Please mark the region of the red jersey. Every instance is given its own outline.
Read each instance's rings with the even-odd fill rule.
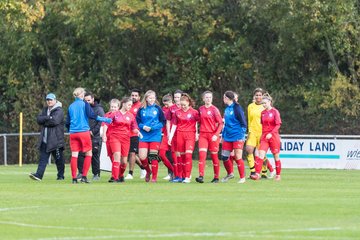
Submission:
[[[102,122],[101,126],[102,126],[106,125],[107,127],[106,137],[109,138],[110,129],[112,124],[108,124],[104,122]],[[111,118],[113,113],[114,112],[107,112],[104,116],[104,117]]]
[[[273,108],[269,110],[266,110],[266,109],[261,112],[261,116],[262,132],[263,135],[269,133],[278,133],[281,123],[282,124],[279,111],[277,109]]]
[[[171,121],[174,117],[175,112],[181,108],[179,107],[175,104],[173,105],[169,108],[169,113],[168,111],[166,115],[165,113],[165,116],[166,120]]]
[[[124,113],[124,114],[119,111],[116,111],[111,114],[112,123],[110,125],[110,137],[115,136],[113,137],[120,136],[130,136],[130,134],[133,130],[138,128],[135,118],[132,113],[128,112]]]
[[[181,108],[179,107],[175,104],[173,104],[170,108],[169,106],[169,111],[167,113],[163,112],[165,113],[165,117],[167,121],[170,121],[170,131],[173,123],[174,122],[172,122],[175,117],[175,112]],[[176,131],[174,135],[175,137],[176,135]]]
[[[199,108],[200,120],[200,132],[213,133],[217,135],[221,132],[223,125],[223,123],[221,115],[217,107],[216,107],[212,105],[211,106],[207,108],[204,105]]]
[[[141,107],[141,102],[139,101],[138,100],[135,104],[134,102],[130,110],[129,109],[130,114],[131,112],[136,119],[136,117],[137,113]],[[130,134],[131,137],[136,136],[137,136],[137,134],[132,132]]]
[[[177,110],[174,115],[175,116],[172,120],[172,123],[177,126],[176,131],[183,132],[196,132],[196,122],[200,121],[199,120],[199,112],[191,107],[188,109],[189,110],[185,112],[181,109]]]

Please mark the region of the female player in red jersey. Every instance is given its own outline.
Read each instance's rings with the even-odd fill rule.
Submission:
[[[114,182],[124,182],[124,173],[126,169],[130,145],[130,133],[131,131],[141,136],[137,126],[136,121],[134,117],[129,111],[132,105],[132,99],[128,97],[124,97],[121,101],[121,107],[119,111],[115,111],[109,114],[112,121],[111,126],[108,128],[106,125],[104,128],[103,141],[105,142],[109,141],[109,144],[111,151],[113,154],[112,177]],[[106,139],[108,135],[109,139]]]
[[[110,104],[110,111],[105,114],[105,118],[106,117],[110,118],[112,114],[120,109],[120,101],[117,99],[112,99],[109,104]],[[112,125],[110,124],[102,123],[102,131],[101,129],[102,135],[100,136],[105,136],[107,140],[108,138],[109,140],[109,134],[111,131],[111,129],[110,129]],[[108,140],[105,142],[106,146],[107,154],[111,161],[112,164],[114,160],[114,159],[112,151]],[[114,179],[111,175],[109,182],[114,182]],[[104,132],[105,126],[107,129],[106,133]]]
[[[166,154],[171,150],[171,149],[168,143],[168,137],[170,130],[168,125],[166,123],[166,127],[165,125],[162,130],[163,134],[160,146],[159,155],[162,160],[164,164],[168,169],[171,174],[171,176],[174,170],[172,165]],[[163,96],[162,101],[164,105],[162,109],[166,118],[167,115],[170,114],[170,108],[174,105],[173,103],[171,94],[166,94],[168,95]],[[170,177],[169,180],[172,180],[172,177]]]
[[[192,155],[195,147],[195,143],[198,139],[198,134],[197,123],[199,120],[199,112],[191,107],[195,104],[188,94],[183,93],[180,100],[181,109],[177,110],[173,119],[173,125],[170,132],[169,137],[169,145],[173,144],[171,143],[176,130],[177,134],[177,151],[180,152],[181,157],[183,166],[182,178],[176,177],[172,182],[177,182],[190,183],[190,179],[192,167]]]
[[[255,163],[256,175],[251,175],[251,179],[257,180],[261,178],[260,173],[267,150],[270,148],[275,160],[276,173],[275,180],[280,181],[281,179],[280,175],[281,171],[281,164],[279,156],[280,148],[280,139],[279,130],[282,123],[281,120],[280,114],[278,110],[272,106],[272,97],[268,94],[264,94],[262,102],[265,109],[261,113],[262,135],[261,134],[259,153],[259,160]]]
[[[182,163],[182,159],[180,153],[176,150],[177,144],[177,135],[176,130],[172,139],[171,148],[171,154],[173,161],[173,178],[175,177],[182,178],[182,168],[183,170]],[[173,95],[175,104],[169,107],[169,112],[165,113],[166,123],[166,128],[168,132],[169,137],[172,126],[172,120],[175,116],[175,112],[180,109],[181,109],[180,103],[180,99],[183,92],[184,91],[178,90],[176,90]]]
[[[212,105],[213,95],[211,91],[205,91],[202,95],[203,100],[205,104],[199,108],[200,120],[199,148],[199,177],[195,179],[197,182],[202,183],[204,182],[204,173],[206,162],[207,150],[211,151],[211,156],[213,164],[214,173],[214,177],[212,183],[219,183],[219,157],[218,159],[219,143],[220,139],[219,135],[223,127],[223,122],[219,109]]]
[[[120,109],[120,101],[117,99],[112,99],[110,102],[110,111],[105,114],[105,118],[106,117],[110,118],[112,114]],[[105,134],[106,139],[109,139],[109,133],[111,132],[109,128],[111,127],[111,124],[102,123],[102,133],[103,137]],[[110,144],[109,146],[109,141],[106,141],[106,147],[108,156],[110,159],[112,163],[113,161],[113,154],[111,151]],[[104,130],[105,126],[107,129],[106,134],[103,133],[105,133]]]
[[[162,129],[165,125],[166,121],[164,114],[161,108],[157,103],[156,98],[156,94],[153,90],[148,90],[144,95],[142,102],[141,107],[138,112],[136,118],[140,131],[143,137],[139,139],[139,157],[141,162],[143,166],[147,172],[145,179],[146,183],[150,181],[150,175],[152,175],[151,182],[157,182],[158,164],[161,160],[158,153],[160,146],[162,134]],[[150,170],[149,163],[152,165]]]

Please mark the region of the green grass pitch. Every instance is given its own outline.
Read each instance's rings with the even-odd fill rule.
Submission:
[[[61,182],[55,180],[56,174],[55,164],[48,166],[43,182],[32,181],[27,174],[36,170],[36,165],[14,166],[0,166],[0,190],[1,194],[0,217],[0,239],[74,240],[96,239],[247,239],[360,239],[360,171],[330,170],[307,170],[283,169],[281,183],[270,180],[253,181],[249,180],[244,184],[238,184],[236,178],[227,183],[212,184],[208,183],[212,178],[212,167],[208,165],[204,184],[198,184],[193,180],[197,174],[197,164],[195,160],[192,174],[194,178],[190,184],[170,183],[161,179],[166,175],[164,166],[160,167],[158,184],[146,183],[138,178],[138,168],[135,173],[135,179],[122,184],[116,183],[107,183],[111,173],[102,172],[101,181],[88,184],[71,184],[69,165],[66,166],[66,180]],[[221,168],[221,176],[226,173]]]

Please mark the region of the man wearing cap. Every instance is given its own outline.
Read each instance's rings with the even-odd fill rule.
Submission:
[[[41,181],[43,177],[50,155],[51,154],[55,160],[57,168],[57,180],[64,180],[64,175],[65,163],[63,155],[64,145],[64,113],[62,107],[62,103],[57,100],[55,94],[49,93],[46,97],[46,102],[47,106],[43,108],[41,112],[37,117],[37,122],[41,127],[41,132],[38,145],[40,150],[40,158],[38,166],[36,173],[30,173],[29,177],[34,180]]]

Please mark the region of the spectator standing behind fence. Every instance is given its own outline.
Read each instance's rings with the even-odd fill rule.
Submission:
[[[64,145],[64,113],[62,107],[62,103],[57,100],[55,94],[49,93],[46,97],[47,106],[43,108],[41,112],[37,117],[37,122],[41,127],[41,131],[38,144],[40,152],[40,158],[38,166],[36,173],[30,173],[29,177],[34,180],[41,181],[43,177],[50,155],[54,157],[57,168],[57,180],[64,180],[64,174],[65,164],[63,155]]]
[[[69,130],[70,134],[71,161],[70,161],[72,177],[72,183],[77,183],[77,164],[79,152],[84,152],[85,154],[81,182],[84,183],[89,183],[87,179],[87,174],[90,167],[92,155],[92,145],[90,133],[90,129],[88,119],[96,119],[96,121],[107,122],[111,123],[111,119],[95,115],[89,103],[84,101],[84,97],[85,91],[83,88],[76,88],[73,93],[75,100],[69,107],[67,117],[66,126]]]
[[[101,143],[100,130],[101,126],[101,122],[97,121],[93,119],[89,119],[90,131],[92,143],[92,155],[91,164],[93,176],[93,180],[100,180],[100,161]],[[94,97],[93,93],[89,92],[86,92],[84,98],[90,105],[95,115],[102,117],[105,115],[104,109],[100,104]],[[78,170],[79,174],[77,176],[78,179],[81,179],[82,175],[82,171],[85,154],[80,151],[78,159]]]

